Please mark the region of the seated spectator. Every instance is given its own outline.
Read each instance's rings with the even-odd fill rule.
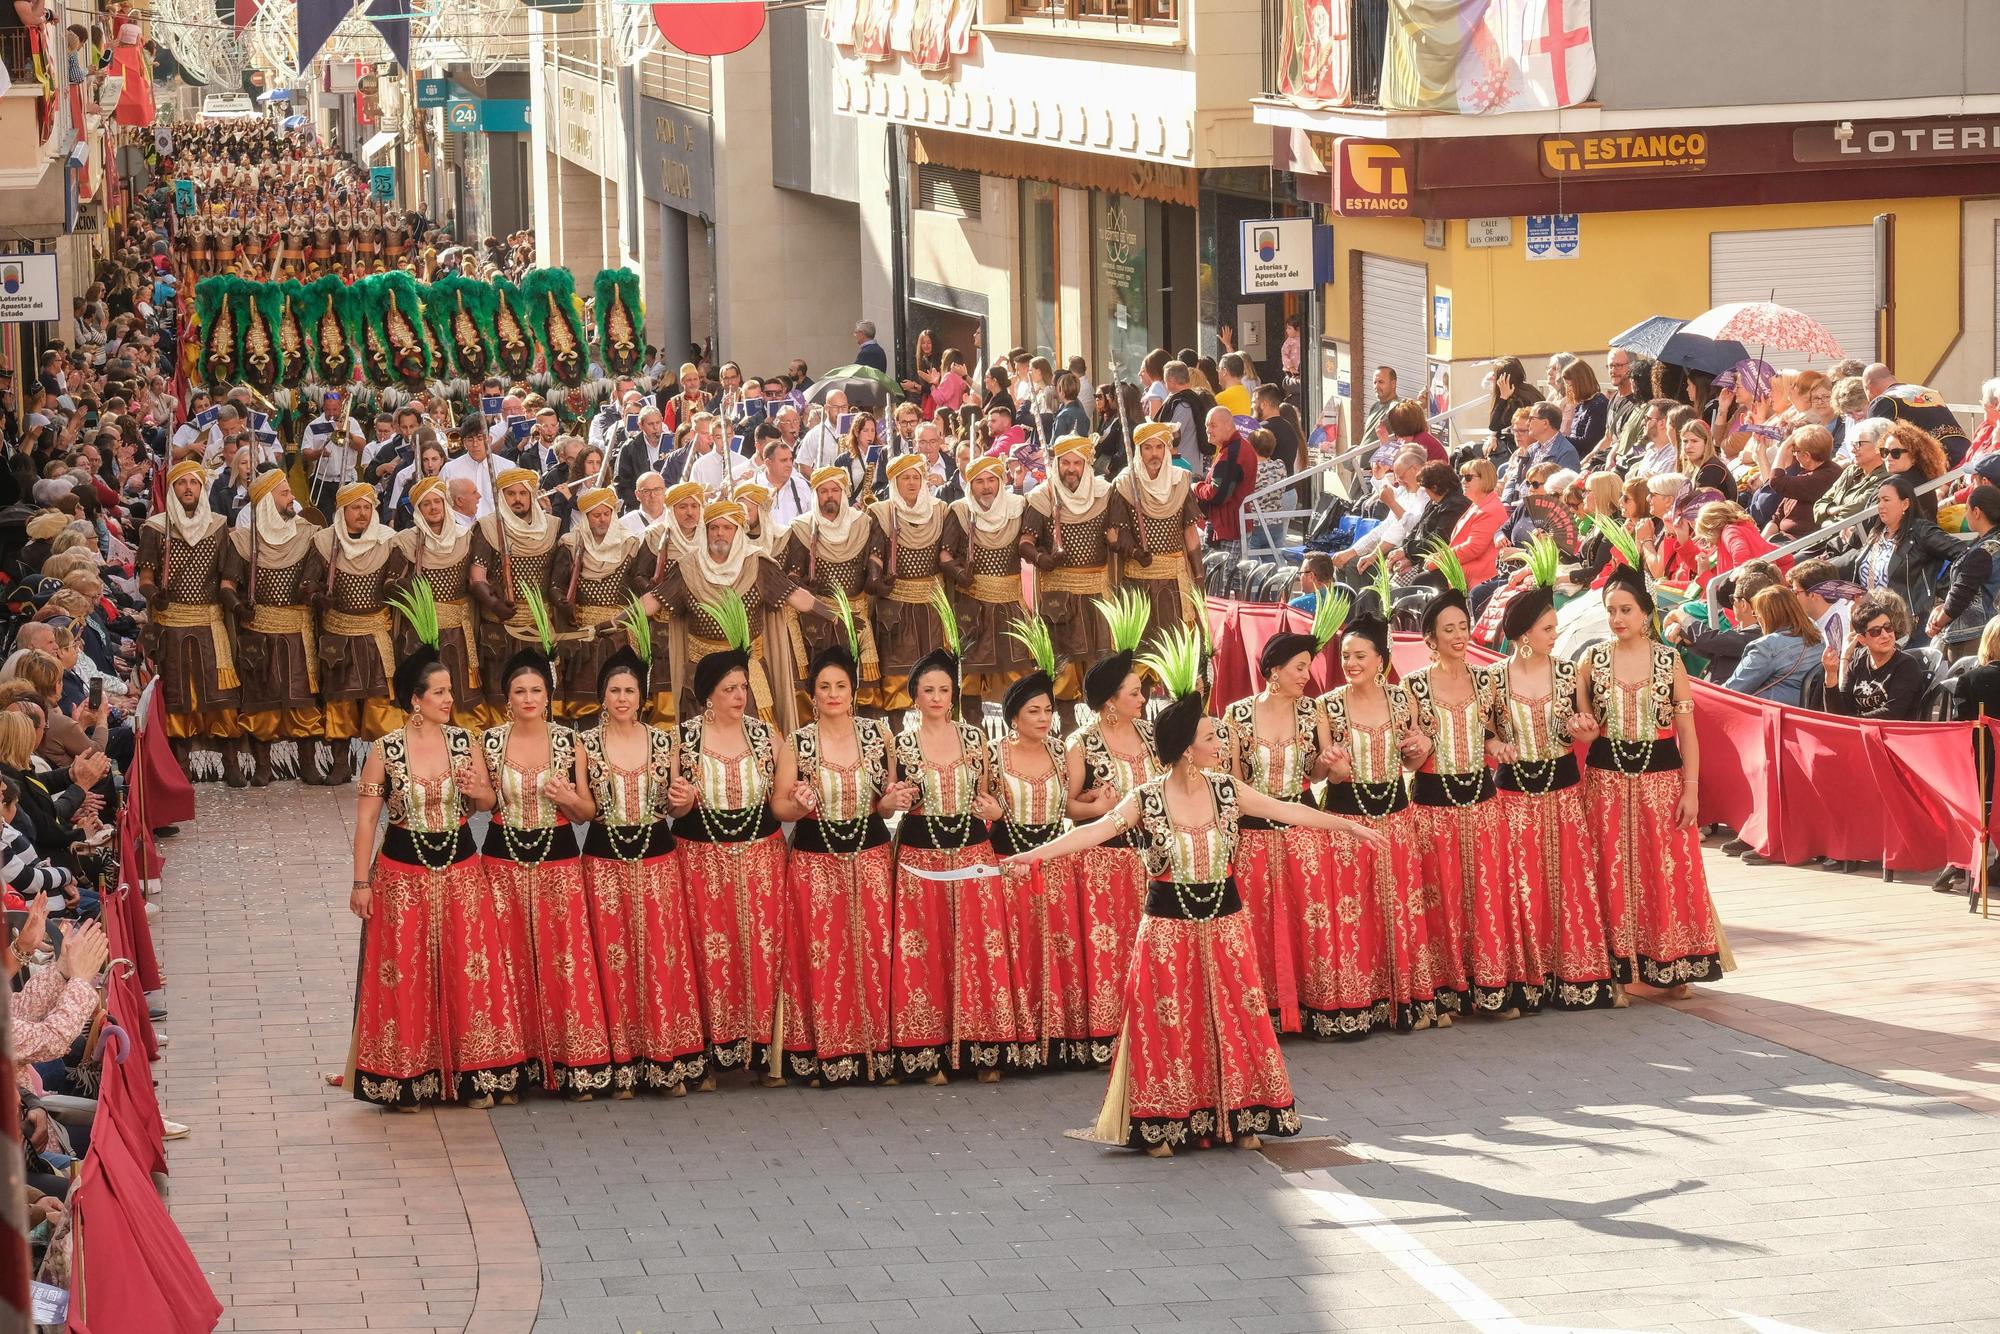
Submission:
[[[1330,557],[1336,569],[1367,567],[1374,553],[1383,547],[1394,548],[1402,543],[1431,500],[1430,494],[1419,480],[1428,461],[1420,448],[1411,446],[1403,449],[1395,456],[1389,473],[1376,492],[1375,507],[1379,507],[1382,516],[1376,527],[1364,534],[1345,550]]]
[[[1761,535],[1747,512],[1733,502],[1722,500],[1705,503],[1697,512],[1693,526],[1694,541],[1700,552],[1696,567],[1698,584],[1705,587],[1715,576],[1726,573],[1751,559],[1768,556],[1775,548]],[[1777,561],[1781,568],[1789,568],[1790,557]]]
[[[1955,721],[1976,723],[1985,718],[2000,718],[2000,615],[1986,622],[1979,638],[1975,664],[1960,673],[1949,683],[1953,698],[1952,716]],[[1990,730],[1980,727],[1974,733],[1975,753],[1983,751],[1976,761],[1975,771],[1984,776],[1987,804],[1990,811],[1995,759]],[[1971,878],[1967,868],[1947,867],[1933,883],[1933,890],[1942,893],[1970,892],[1973,906],[1977,906],[1977,882]],[[1988,884],[2000,882],[2000,861],[1989,861]]]
[[[1828,644],[1822,654],[1827,712],[1879,721],[1902,721],[1916,718],[1931,675],[1918,657],[1898,647],[1898,640],[1911,632],[1911,614],[1900,596],[1891,591],[1873,591],[1855,603],[1849,619],[1852,639],[1861,645],[1861,652],[1844,654]]]
[[[1816,557],[1797,562],[1789,574],[1789,581],[1814,621],[1823,641],[1844,652],[1847,641],[1848,619],[1852,604],[1865,593],[1859,586],[1843,579],[1833,561]]]
[[[1693,418],[1680,428],[1681,455],[1679,471],[1695,489],[1712,489],[1732,498],[1735,494],[1735,486],[1727,464],[1721,457],[1710,424]]]
[[[1865,544],[1834,559],[1838,569],[1868,592],[1893,591],[1907,614],[1916,620],[1914,644],[1924,644],[1929,638],[1923,627],[1932,610],[1938,573],[1965,551],[1961,543],[1941,531],[1934,522],[1920,513],[1910,473],[1892,473],[1877,489],[1877,520],[1866,528]],[[1950,620],[1971,605],[1988,571],[1980,569],[1976,580],[1955,565],[1944,605]],[[1907,627],[1898,636],[1913,633]]]
[[[1317,605],[1321,595],[1338,587],[1333,557],[1323,552],[1312,552],[1307,555],[1303,563],[1296,592],[1288,604],[1291,608],[1311,613]]]
[[[1834,441],[1823,426],[1806,425],[1788,434],[1772,459],[1772,472],[1763,489],[1776,503],[1770,522],[1764,528],[1765,535],[1777,543],[1788,542],[1815,532],[1814,507],[1839,478],[1839,471],[1831,462]]]
[[[1384,548],[1393,568],[1403,570],[1427,557],[1437,539],[1448,540],[1459,519],[1470,510],[1470,503],[1461,486],[1461,478],[1469,474],[1475,461],[1466,463],[1458,473],[1447,463],[1427,461],[1419,471],[1418,480],[1427,497],[1426,505],[1415,523],[1409,527],[1400,548]],[[1358,571],[1368,568],[1365,563],[1356,567]],[[1488,462],[1486,468],[1489,474],[1494,470]]]
[[[1244,515],[1246,533],[1251,523],[1256,523],[1260,530],[1259,547],[1268,552],[1280,551],[1285,545],[1286,524],[1281,520],[1265,517],[1291,506],[1286,492],[1273,492],[1257,499],[1246,501]],[[1275,457],[1276,437],[1272,431],[1260,428],[1249,433],[1249,441],[1257,460],[1255,476],[1249,487],[1258,492],[1288,475],[1283,461]]]
[[[28,904],[39,896],[54,895],[66,905],[62,912],[76,911],[83,896],[71,870],[52,864],[35,849],[28,832],[18,826],[20,786],[13,778],[0,774],[0,878],[8,892]],[[87,915],[95,915],[96,895],[91,893],[91,910]]]
[[[1899,420],[1891,423],[1888,436],[1881,445],[1881,456],[1889,474],[1907,476],[1920,491],[1917,501],[1920,513],[1930,520],[1936,520],[1939,500],[1938,490],[1921,491],[1925,484],[1943,475],[1951,466],[1943,446],[1937,438],[1913,423]]]
[[[1428,461],[1446,461],[1447,455],[1442,445],[1428,429],[1428,422],[1422,404],[1412,399],[1401,399],[1384,413],[1378,426],[1378,434],[1381,444],[1373,457],[1385,463],[1394,459],[1404,447],[1420,448]]]
[[[1986,625],[1997,609],[1996,598],[2000,598],[2000,488],[1985,482],[1972,489],[1965,502],[1965,522],[1974,539],[1961,547],[1951,566],[1951,583],[1944,602],[1933,608],[1926,620],[1925,628],[1949,661],[1973,653]],[[1951,611],[1956,594],[1970,598],[1956,616]]]
[[[1771,583],[1757,590],[1751,599],[1753,615],[1762,632],[1746,646],[1738,666],[1723,684],[1727,688],[1782,704],[1799,705],[1802,689],[1822,655],[1822,640],[1811,618],[1796,594],[1783,583]]]
[[[102,748],[104,739],[61,710],[58,703],[62,694],[62,672],[57,659],[47,653],[29,650],[10,656],[0,682],[21,682],[31,689],[43,712],[44,734],[38,753],[54,768],[65,768],[81,756]],[[86,701],[83,705],[85,723],[94,728],[102,723],[101,709],[96,713],[89,712]]]
[[[73,924],[65,934],[56,965],[40,969],[10,999],[10,1025],[17,1084],[27,1092],[42,1093],[44,1083],[33,1066],[64,1057],[96,1012],[99,998],[94,983],[108,956],[104,933],[95,923]],[[18,975],[45,942],[46,901],[38,901],[11,943],[6,964],[10,977]]]
[[[1754,560],[1735,572],[1733,578],[1719,580],[1706,617],[1697,616],[1685,607],[1672,609],[1663,618],[1663,634],[1669,643],[1707,659],[1706,679],[1719,683],[1726,682],[1736,669],[1750,644],[1763,632],[1754,617],[1754,595],[1780,581],[1776,567]],[[1724,618],[1722,602],[1727,598],[1728,615]]]
[[[1656,473],[1646,479],[1647,501],[1651,525],[1650,536],[1640,536],[1640,548],[1651,577],[1669,583],[1686,584],[1694,582],[1698,552],[1693,539],[1692,526],[1678,504],[1678,499],[1687,489],[1687,481],[1680,473]]]

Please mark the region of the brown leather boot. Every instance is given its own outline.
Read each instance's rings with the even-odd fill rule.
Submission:
[[[329,742],[333,752],[331,766],[324,781],[328,785],[336,786],[348,783],[352,775],[352,743],[347,738]]]
[[[238,789],[245,787],[247,782],[242,770],[241,762],[247,742],[239,740],[231,740],[224,743],[222,751],[223,779],[228,787]]]
[[[252,786],[263,787],[269,785],[273,780],[272,760],[271,756],[272,744],[260,741],[252,743],[254,758],[254,769],[249,781]]]

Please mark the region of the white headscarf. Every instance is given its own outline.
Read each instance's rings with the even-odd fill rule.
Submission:
[[[341,564],[350,569],[362,567],[364,563],[375,559],[386,545],[395,542],[396,533],[381,523],[375,511],[371,508],[367,525],[359,536],[352,536],[348,532],[344,513],[336,513],[330,528],[338,547]]]
[[[162,529],[171,528],[173,534],[189,545],[199,544],[213,528],[215,517],[210,506],[208,486],[204,484],[198,490],[197,500],[192,507],[184,506],[172,488],[168,489],[164,514],[160,516]]]
[[[283,548],[299,536],[301,522],[297,516],[280,511],[276,502],[274,489],[255,503],[253,520],[259,542],[265,547]]]
[[[979,535],[990,538],[1003,536],[1012,528],[1017,528],[1025,506],[1025,497],[1003,484],[990,505],[982,507],[968,485],[965,502],[975,530]],[[1060,498],[1064,493],[1059,490],[1055,493]]]
[[[658,552],[665,546],[669,558],[678,558],[701,546],[706,538],[699,522],[692,537],[683,534],[671,506],[658,518],[646,526],[644,536],[650,550]]]
[[[531,505],[531,518],[523,519],[515,514],[503,495],[496,495],[495,511],[501,524],[505,526],[507,537],[510,543],[525,543],[536,552],[559,535],[552,531],[558,526],[555,517],[538,502]]]
[[[1135,455],[1129,467],[1139,491],[1143,509],[1149,517],[1159,518],[1168,517],[1180,509],[1177,487],[1181,478],[1190,475],[1175,467],[1170,458],[1162,458],[1158,476],[1149,475],[1143,459]]]
[[[913,543],[920,547],[930,545],[941,531],[944,508],[938,501],[927,479],[920,484],[917,500],[906,502],[902,497],[897,478],[891,481],[887,503],[895,522],[893,529],[899,542]]]
[[[743,526],[737,525],[727,552],[719,561],[712,554],[704,531],[692,551],[700,578],[719,588],[734,588],[746,562],[754,553]]]
[[[634,545],[639,539],[619,521],[614,511],[603,537],[596,536],[588,513],[579,514],[575,532],[584,577],[596,579],[612,575],[628,558]]]
[[[869,513],[851,506],[843,489],[837,516],[829,521],[820,514],[816,489],[812,508],[791,522],[790,531],[805,546],[834,561],[853,559],[865,550],[872,523]]]
[[[1046,480],[1060,511],[1060,517],[1065,517],[1072,522],[1081,520],[1092,514],[1103,501],[1111,487],[1109,483],[1086,464],[1081,485],[1073,490],[1064,485],[1061,478],[1060,458],[1049,467]]]
[[[465,557],[471,538],[471,529],[461,525],[447,505],[440,526],[435,528],[424,518],[420,503],[412,506],[412,527],[408,530],[413,536],[410,554],[413,562],[431,569],[452,567]]]

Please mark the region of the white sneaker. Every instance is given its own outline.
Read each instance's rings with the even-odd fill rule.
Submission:
[[[164,1140],[175,1140],[186,1138],[191,1132],[188,1126],[171,1120],[163,1118],[162,1123]]]
[[[156,1027],[154,1031],[157,1047],[163,1050],[167,1048],[170,1044],[169,1035],[163,1030]]]
[[[144,904],[145,915],[149,918],[158,917],[160,910],[159,905],[147,900]]]

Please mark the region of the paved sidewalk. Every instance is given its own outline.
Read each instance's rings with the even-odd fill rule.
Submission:
[[[1708,859],[1743,972],[1689,1002],[1286,1050],[1312,1137],[1259,1154],[1213,1150],[1158,1163],[1062,1138],[1094,1115],[1102,1077],[1058,1076],[932,1089],[763,1091],[732,1083],[711,1096],[385,1117],[321,1081],[345,1059],[358,928],[346,911],[351,788],[330,792],[286,784],[244,794],[203,786],[200,819],[171,843],[159,932],[171,1009],[162,1102],[196,1133],[170,1148],[174,1208],[238,1330],[418,1329],[597,1334],[822,1326],[949,1334],[1082,1329],[1184,1334],[1464,1326],[1523,1334],[1533,1325],[1657,1331],[1930,1328],[2000,1334],[2000,1286],[1988,1252],[2000,1169],[1999,1066],[1989,993],[2000,930],[1922,886]]]

